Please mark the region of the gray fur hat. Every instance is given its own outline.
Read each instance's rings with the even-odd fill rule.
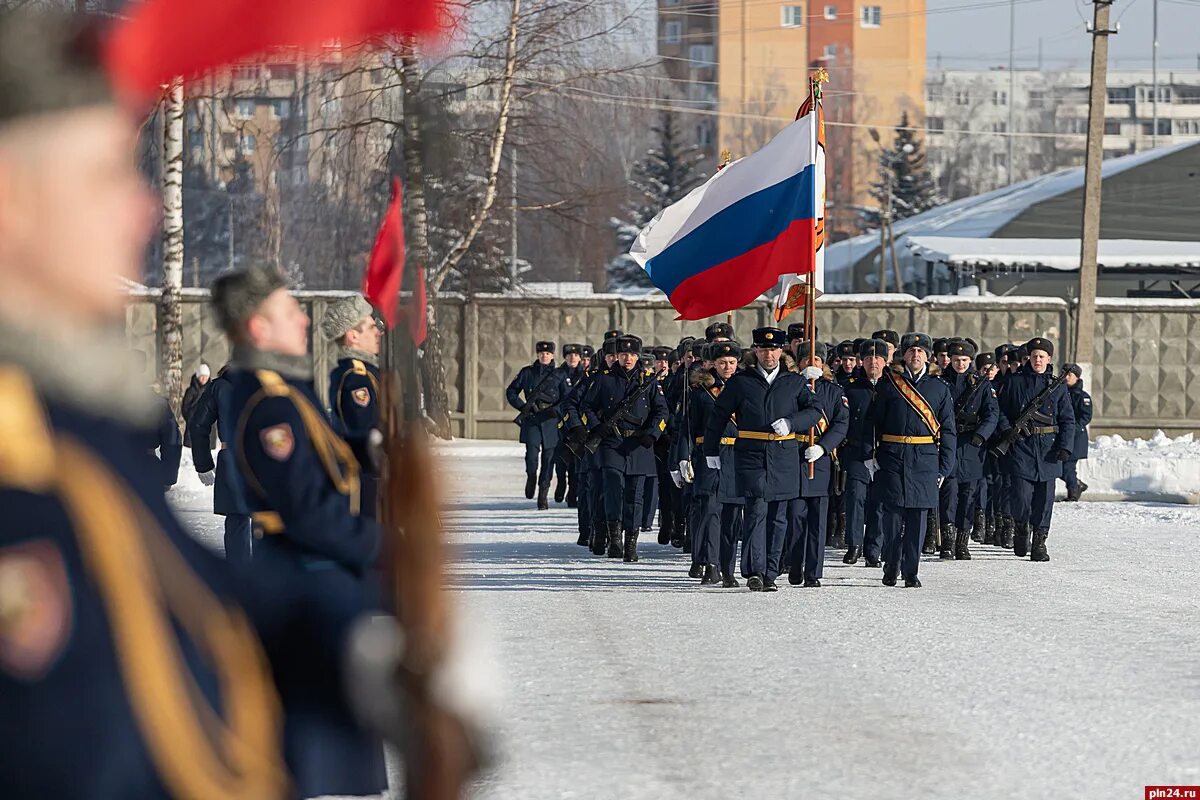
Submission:
[[[211,291],[211,303],[219,325],[224,331],[230,331],[244,324],[267,297],[277,290],[287,286],[285,279],[277,270],[263,265],[225,273],[214,281]]]
[[[21,10],[0,11],[0,124],[43,113],[64,111],[113,102],[111,92],[100,66],[100,30],[96,23],[60,12]]]
[[[355,327],[364,319],[373,315],[373,308],[361,295],[351,297],[331,302],[328,306],[321,322],[321,332],[326,340],[336,340]]]

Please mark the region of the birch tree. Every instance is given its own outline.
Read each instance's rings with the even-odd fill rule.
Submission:
[[[183,174],[184,158],[183,136],[184,120],[183,81],[177,78],[167,88],[163,101],[162,149],[163,153],[163,276],[160,315],[162,335],[161,362],[160,366],[164,392],[176,414],[180,413],[182,394],[182,326],[181,295],[184,259]]]

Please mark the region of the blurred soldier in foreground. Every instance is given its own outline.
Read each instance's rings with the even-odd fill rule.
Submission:
[[[92,58],[63,17],[0,13],[0,409],[0,685],[0,791],[7,800],[94,798],[278,799],[296,796],[282,758],[282,718],[286,715],[355,709],[401,738],[406,728],[394,675],[401,649],[394,624],[365,617],[357,592],[319,579],[303,584],[264,568],[248,579],[186,535],[166,505],[158,478],[139,446],[144,426],[156,420],[123,336],[125,298],[117,290],[119,279],[135,279],[153,219],[153,200],[134,168],[137,124],[113,107]]]

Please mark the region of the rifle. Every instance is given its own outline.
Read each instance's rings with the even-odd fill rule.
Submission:
[[[1005,455],[1017,439],[1029,435],[1030,422],[1050,423],[1054,420],[1046,419],[1039,411],[1041,405],[1057,388],[1065,383],[1067,373],[1065,371],[1055,379],[1027,405],[1012,423],[1012,427],[1002,435],[991,448],[991,452],[998,457]]]
[[[595,453],[603,439],[610,435],[620,433],[618,426],[623,422],[634,422],[631,416],[632,409],[647,395],[650,389],[657,385],[643,377],[643,382],[636,392],[625,399],[608,419],[591,430],[581,443],[578,439],[568,439],[567,443],[568,449],[577,456],[582,456],[581,449],[587,453]]]
[[[974,401],[986,380],[979,376],[975,383],[968,392],[964,393],[955,407],[955,416],[957,432],[961,435],[974,429],[972,425],[978,426],[979,418],[978,414],[967,416],[965,411]]]
[[[547,403],[550,398],[544,397],[544,390],[555,376],[556,367],[538,384],[520,410],[513,422],[519,426],[536,414],[546,409],[545,404],[541,409],[537,406]]]

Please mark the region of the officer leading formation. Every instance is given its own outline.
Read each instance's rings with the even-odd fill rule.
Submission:
[[[538,341],[535,362],[521,370],[507,390],[526,446],[527,498],[538,492],[538,509],[546,509],[552,476],[557,481],[555,499],[577,509],[579,544],[598,556],[637,562],[639,533],[651,530],[658,509],[658,543],[686,553],[689,576],[706,585],[776,592],[780,575],[801,588],[820,588],[827,548],[842,552],[842,563],[880,570],[883,585],[919,588],[922,554],[946,561],[970,561],[972,543],[997,547],[1032,561],[1047,561],[1056,479],[1065,481],[1068,501],[1076,501],[1088,487],[1078,479],[1077,462],[1086,457],[1091,405],[1074,364],[1052,369],[1053,343],[1041,337],[983,352],[971,338],[878,330],[865,337],[809,347],[803,324],[755,329],[748,349],[737,343],[731,324],[713,323],[701,338],[685,337],[673,348],[653,347],[619,329],[606,332],[593,360],[554,365],[555,343]],[[592,349],[576,342],[561,346],[564,359]]]

